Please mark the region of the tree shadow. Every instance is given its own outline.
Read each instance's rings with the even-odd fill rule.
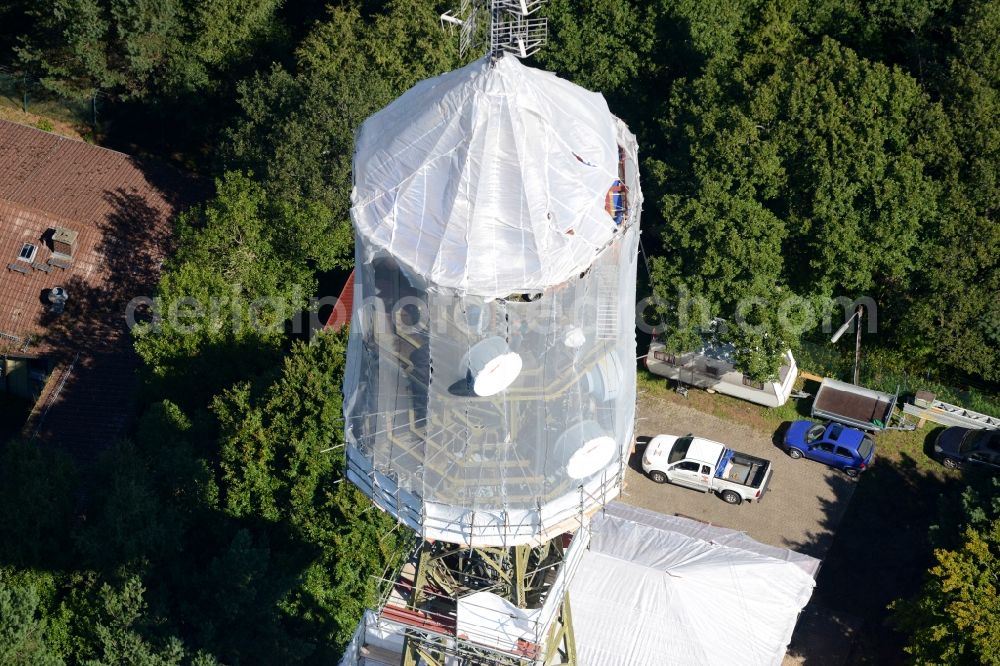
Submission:
[[[172,250],[170,209],[152,205],[144,193],[124,187],[103,192],[110,211],[96,224],[99,235],[93,250],[95,265],[89,265],[91,255],[76,257],[67,276],[52,272],[53,284],[66,290],[68,298],[62,311],[46,307],[38,315],[37,325],[43,332],[39,345],[60,372],[51,378],[47,397],[29,426],[29,435],[42,442],[60,446],[86,466],[96,461],[98,453],[124,434],[136,415],[139,362],[134,350],[126,315],[132,298],[153,296],[163,259]]]
[[[256,383],[270,382],[281,371],[283,354],[288,349],[280,340],[267,340],[252,336],[239,339],[230,337],[205,343],[192,356],[179,356],[171,361],[160,373],[154,374],[147,368],[140,368],[141,384],[141,395],[144,401],[169,399],[186,411],[194,413],[207,409],[214,397],[238,383],[249,379]]]
[[[95,352],[117,350],[132,346],[125,315],[129,302],[139,296],[151,297],[156,287],[163,259],[172,249],[169,213],[153,206],[139,193],[120,188],[103,194],[112,210],[98,226],[100,237],[93,250],[101,259],[95,270],[85,273],[75,271],[61,282],[58,274],[53,275],[55,284],[67,290],[69,298],[62,314],[47,308],[40,314],[38,324],[45,332],[42,338],[57,361],[66,361],[78,352]]]
[[[0,399],[0,445],[18,434],[31,411],[33,404],[31,400],[10,394],[1,394]]]
[[[826,515],[821,530],[804,540],[785,546],[801,552],[820,552],[830,542],[809,607],[811,611],[797,627],[788,653],[809,666],[848,663],[907,664],[902,650],[905,638],[893,630],[888,605],[894,600],[912,595],[919,588],[933,555],[928,529],[937,521],[940,497],[961,492],[963,484],[958,480],[923,471],[912,457],[904,454],[898,464],[876,456],[875,462],[856,484],[853,497],[846,509],[841,510],[828,500],[822,500]],[[831,476],[826,480],[837,493],[843,484],[854,483],[845,477]]]
[[[17,441],[0,446],[0,568],[31,571],[30,581],[51,579],[43,614],[55,619],[64,612],[87,612],[87,622],[97,621],[99,589],[104,584],[118,585],[130,576],[139,575],[146,589],[143,599],[150,609],[148,617],[170,619],[169,635],[156,623],[146,625],[144,618],[134,627],[152,643],[162,643],[170,636],[178,636],[190,649],[205,649],[229,663],[297,663],[319,647],[321,632],[315,626],[290,627],[278,609],[306,577],[308,568],[320,558],[320,548],[308,542],[291,522],[234,516],[222,510],[205,491],[206,469],[189,443],[166,437],[140,447],[121,440],[102,453],[87,482],[72,458],[57,450]]]

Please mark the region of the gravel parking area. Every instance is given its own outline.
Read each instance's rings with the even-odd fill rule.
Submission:
[[[622,501],[663,513],[680,515],[710,523],[744,531],[760,542],[791,549],[822,559],[831,544],[836,528],[845,512],[856,483],[843,474],[811,461],[790,459],[776,444],[781,434],[759,431],[694,409],[686,405],[645,394],[640,396],[637,427],[638,444],[627,472]],[[745,502],[739,506],[728,505],[716,496],[668,484],[656,484],[641,472],[641,457],[647,439],[658,434],[684,435],[689,433],[716,441],[739,451],[772,460],[774,471],[768,492],[761,502]]]

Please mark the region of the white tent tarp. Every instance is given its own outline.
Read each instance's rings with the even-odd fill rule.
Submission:
[[[612,502],[604,514],[594,517],[592,543],[572,583],[570,596],[580,663],[596,666],[780,665],[800,612],[811,596],[819,561],[791,551],[759,544],[740,533]]]
[[[617,122],[602,97],[544,71],[527,67],[514,57],[505,57],[493,63],[487,57],[460,69],[422,82],[364,122],[356,141],[352,218],[368,249],[388,252],[411,274],[435,286],[492,299],[557,285],[588,269],[598,251],[612,241],[616,225],[606,209],[606,194],[619,177]]]
[[[478,546],[506,546],[543,541],[561,535],[619,493],[635,424],[635,300],[641,197],[635,136],[610,111],[602,96],[506,56],[493,64],[488,58],[418,84],[364,122],[356,140],[352,217],[357,235],[354,304],[344,388],[347,478],[388,512],[424,538]]]

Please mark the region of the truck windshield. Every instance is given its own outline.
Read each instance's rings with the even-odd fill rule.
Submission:
[[[668,456],[668,464],[672,464],[686,458],[688,450],[692,440],[692,437],[689,436],[683,437],[677,439]]]

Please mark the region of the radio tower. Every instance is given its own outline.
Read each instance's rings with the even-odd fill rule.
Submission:
[[[602,96],[519,62],[545,44],[546,19],[533,17],[543,0],[463,0],[458,15],[444,14],[441,23],[459,28],[462,53],[486,46],[486,56],[465,67],[418,84],[364,123],[356,139],[352,217],[356,238],[354,303],[344,390],[348,479],[424,541],[404,568],[388,576],[380,607],[367,613],[341,664],[546,666],[577,663],[568,588],[590,538],[589,517],[619,494],[633,437],[635,405],[634,303],[641,199],[635,138],[609,110]]]

